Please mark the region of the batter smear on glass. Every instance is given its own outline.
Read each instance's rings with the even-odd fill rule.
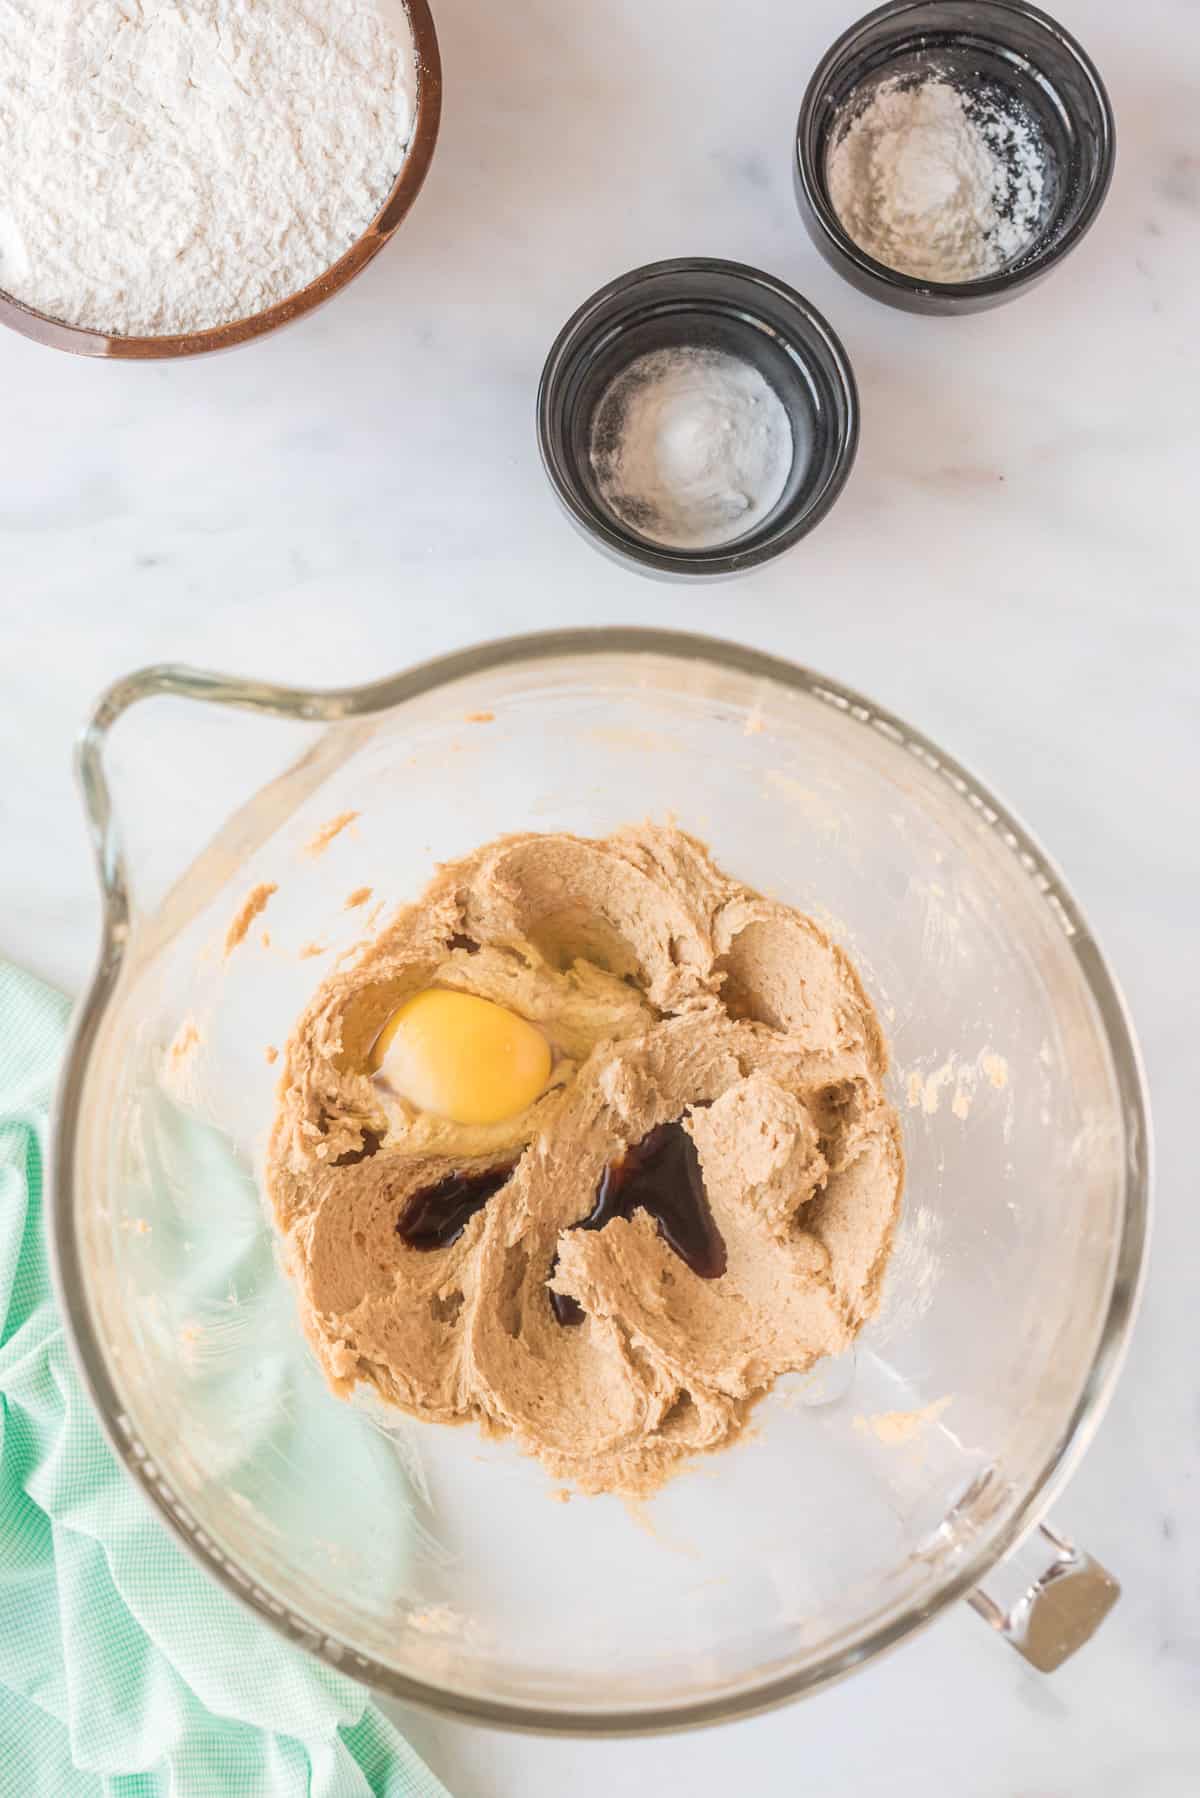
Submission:
[[[397,914],[353,968],[329,976],[300,1019],[286,1050],[267,1179],[309,1337],[335,1389],[347,1394],[361,1381],[415,1416],[432,1421],[478,1420],[586,1491],[648,1492],[695,1454],[730,1443],[777,1376],[844,1349],[876,1308],[901,1201],[903,1162],[897,1116],[883,1094],[887,1047],[853,965],[810,919],[725,875],[692,836],[646,824],[598,840],[536,834],[505,837],[440,870],[421,899]]]

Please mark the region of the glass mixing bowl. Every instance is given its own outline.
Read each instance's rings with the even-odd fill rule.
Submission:
[[[996,799],[922,736],[865,700],[797,667],[705,638],[613,629],[554,634],[475,648],[364,689],[309,693],[162,668],[131,677],[106,695],[81,743],[80,765],[105,894],[104,942],[94,986],[80,1007],[58,1099],[52,1182],[56,1275],[80,1365],[110,1440],[165,1517],[210,1572],[278,1628],[381,1690],[486,1720],[546,1728],[626,1731],[718,1719],[815,1688],[892,1644],[963,1595],[1039,1666],[1051,1667],[1091,1631],[1117,1590],[1102,1569],[1038,1522],[1096,1426],[1132,1317],[1147,1227],[1149,1144],[1142,1082],[1128,1024],[1095,942],[1056,870]],[[908,1160],[906,1206],[880,1313],[849,1354],[782,1382],[756,1414],[752,1437],[697,1465],[638,1508],[607,1496],[554,1503],[551,1479],[508,1445],[331,1395],[305,1347],[257,1183],[278,1077],[269,1060],[334,957],[361,937],[371,904],[410,900],[441,861],[508,830],[600,832],[645,816],[676,816],[736,875],[815,914],[855,958],[889,1031]],[[174,883],[222,758],[245,801]],[[248,893],[265,883],[278,889],[230,955],[225,936]],[[358,814],[314,854],[322,825]],[[133,701],[156,701],[118,726]]]

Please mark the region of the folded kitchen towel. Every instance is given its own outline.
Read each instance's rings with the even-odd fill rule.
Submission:
[[[366,1690],[283,1641],[211,1581],[176,1543],[110,1452],[72,1365],[49,1281],[42,1214],[47,1112],[69,1008],[62,996],[0,961],[0,1798],[368,1798],[446,1798],[445,1789],[369,1700]]]

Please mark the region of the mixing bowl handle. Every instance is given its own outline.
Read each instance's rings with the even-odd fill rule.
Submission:
[[[134,907],[130,868],[105,760],[110,732],[121,716],[140,700],[163,697],[202,702],[267,717],[320,726],[371,714],[379,702],[376,686],[311,691],[168,664],[146,667],[115,683],[101,695],[76,745],[76,767],[105,903],[106,955],[121,951],[129,935]]]
[[[133,905],[129,867],[104,762],[109,736],[118,719],[141,699],[167,697],[212,704],[264,717],[317,726],[359,721],[367,732],[375,715],[459,679],[542,655],[617,651],[703,654],[708,640],[638,629],[571,629],[538,633],[478,645],[411,666],[383,680],[347,688],[313,689],[297,688],[170,664],[150,665],[116,682],[101,695],[77,743],[76,766],[105,902],[106,943],[102,961],[119,952],[130,933]],[[750,657],[756,668],[762,658]]]
[[[977,1588],[967,1597],[971,1607],[1040,1672],[1052,1672],[1088,1641],[1120,1596],[1120,1585],[1106,1569],[1045,1522],[989,1575],[989,1589]]]

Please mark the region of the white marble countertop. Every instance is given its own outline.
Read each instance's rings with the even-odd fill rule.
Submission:
[[[699,1736],[588,1747],[497,1736],[417,1717],[411,1734],[459,1798],[634,1793],[968,1794],[996,1798],[1188,1798],[1200,1788],[1200,1380],[1194,1291],[1200,1231],[1188,1118],[1197,1110],[1200,638],[1195,519],[1200,476],[1200,16],[1191,0],[1062,0],[1062,19],[1082,36],[1109,82],[1118,122],[1119,166],[1107,207],[1085,244],[1052,280],[1011,307],[963,321],[908,318],[855,294],[820,261],[801,228],[790,189],[789,136],[808,72],[856,11],[843,0],[745,0],[731,11],[710,0],[435,2],[447,74],[444,131],[426,191],[393,248],[336,304],[277,338],[213,361],[146,367],[88,364],[0,333],[0,618],[6,655],[0,722],[0,952],[73,989],[85,979],[97,924],[91,873],[68,766],[71,737],[100,686],[140,663],[168,658],[314,684],[362,680],[473,639],[551,625],[621,621],[686,626],[740,638],[839,676],[924,727],[1006,796],[1061,862],[1126,988],[1147,1058],[1160,1152],[1157,1230],[1146,1298],[1125,1376],[1101,1433],[1060,1509],[1064,1521],[1124,1582],[1124,1599],[1093,1645],[1054,1678],[1039,1678],[963,1610],[868,1672],[802,1707]],[[812,539],[755,576],[705,589],[658,585],[608,564],[559,516],[538,464],[532,424],[535,383],[548,344],[570,310],[602,281],[645,260],[684,252],[725,255],[770,269],[808,294],[844,337],[862,386],[863,446],[847,494]]]

